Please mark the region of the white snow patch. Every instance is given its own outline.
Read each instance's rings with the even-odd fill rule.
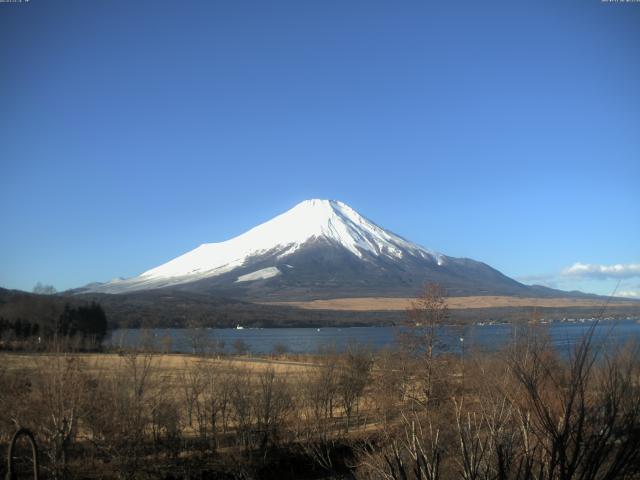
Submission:
[[[268,268],[261,269],[251,273],[240,276],[237,278],[236,283],[241,282],[253,281],[258,280],[271,278],[276,276],[280,274],[280,270],[276,267],[266,267]]]

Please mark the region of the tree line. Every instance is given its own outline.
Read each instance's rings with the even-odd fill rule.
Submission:
[[[106,315],[101,305],[95,302],[72,305],[59,298],[50,296],[24,294],[12,298],[7,302],[0,304],[0,343],[5,348],[19,348],[46,343],[53,339],[73,339],[99,346],[106,335],[108,327]]]

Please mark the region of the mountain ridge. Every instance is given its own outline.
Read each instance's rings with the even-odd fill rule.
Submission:
[[[497,295],[553,297],[579,295],[539,286],[524,285],[482,262],[467,258],[451,257],[419,245],[383,228],[360,214],[345,203],[335,200],[310,199],[299,203],[289,210],[231,239],[216,243],[205,243],[188,252],[130,279],[116,279],[106,283],[87,285],[70,293],[109,293],[116,294],[161,289],[219,295],[253,301],[270,300],[276,301],[385,296],[403,297],[416,295],[425,282],[440,283],[451,296]]]

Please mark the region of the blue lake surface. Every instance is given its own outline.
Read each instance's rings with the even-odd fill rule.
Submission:
[[[194,337],[202,348],[220,342],[226,352],[235,352],[234,344],[239,340],[248,346],[251,353],[260,354],[272,353],[277,345],[284,345],[289,353],[318,353],[322,348],[332,347],[341,352],[354,342],[375,348],[396,348],[399,334],[405,327],[361,327],[333,328],[290,328],[200,329],[153,329],[149,330],[121,329],[113,331],[106,343],[114,347],[132,347],[138,345],[152,345],[159,350],[167,349],[176,353],[194,353]],[[438,333],[440,351],[460,352],[461,348],[488,351],[496,350],[510,343],[518,331],[522,332],[526,325],[493,324],[491,325],[453,326],[440,327]],[[600,321],[594,328],[594,343],[603,343],[609,346],[619,346],[629,341],[640,340],[640,324],[637,319]],[[558,350],[568,352],[594,324],[587,321],[577,322],[555,322],[541,327],[547,330],[551,341]]]

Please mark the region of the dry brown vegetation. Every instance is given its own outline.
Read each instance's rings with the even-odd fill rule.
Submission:
[[[371,352],[355,348],[343,357],[328,352],[315,363],[171,355],[132,351],[119,354],[82,354],[65,352],[41,354],[3,354],[0,358],[0,441],[5,445],[18,425],[34,431],[42,449],[41,461],[47,477],[92,476],[92,472],[101,471],[105,477],[160,477],[178,472],[182,476],[201,475],[208,469],[227,471],[233,476],[249,475],[244,471],[254,465],[267,465],[282,446],[305,452],[297,443],[301,439],[323,438],[325,443],[362,426],[361,403],[371,367]]]
[[[446,297],[449,309],[491,308],[510,307],[556,307],[560,308],[567,307],[602,307],[602,299],[576,298],[535,298],[504,296],[466,296],[464,297]],[[315,310],[356,311],[402,311],[410,308],[414,298],[364,297],[360,298],[343,298],[320,300],[284,302],[271,302],[268,304],[290,306]],[[633,300],[615,299],[609,303],[609,307],[637,305]]]
[[[341,355],[331,351],[296,361],[158,354],[132,351],[119,354],[81,354],[65,352],[41,354],[1,354],[0,363],[0,441],[4,446],[18,425],[34,432],[41,449],[42,473],[47,478],[215,478],[336,478],[340,477],[410,479],[585,479],[636,478],[639,472],[640,422],[640,364],[637,351],[629,348],[614,355],[596,350],[587,338],[566,361],[547,346],[545,332],[529,331],[500,354],[434,357],[427,347],[434,341],[423,328],[398,351],[371,352],[357,344]]]
[[[447,318],[447,304],[440,289],[432,284],[412,303],[410,314],[414,328],[399,339],[398,349],[373,352],[356,343],[340,354],[330,349],[304,357],[286,356],[286,345],[278,349],[278,358],[220,357],[215,348],[203,348],[194,334],[194,350],[201,355],[171,355],[153,352],[148,345],[115,354],[81,354],[58,348],[43,354],[0,354],[0,445],[4,449],[15,429],[27,427],[39,443],[43,477],[52,478],[335,478],[425,480],[600,480],[640,478],[640,351],[633,344],[622,350],[603,349],[592,343],[591,330],[567,357],[551,347],[544,326],[519,327],[517,337],[500,352],[435,356],[438,328]],[[18,449],[15,458],[23,462],[14,471],[30,471],[26,451]]]

